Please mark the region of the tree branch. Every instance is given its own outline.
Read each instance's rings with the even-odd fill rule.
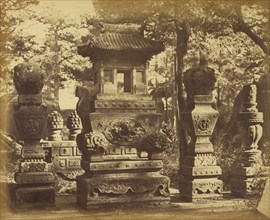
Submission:
[[[244,22],[242,13],[241,9],[241,5],[237,4],[235,4],[234,7],[236,14],[237,18],[237,22],[233,25],[233,28],[235,32],[241,32],[246,34],[253,42],[259,46],[266,55],[270,55],[270,52],[268,47],[264,40],[257,35],[252,31],[250,26],[249,26]]]
[[[58,62],[58,66],[59,65],[64,61],[74,56],[72,55],[65,57],[61,60]]]

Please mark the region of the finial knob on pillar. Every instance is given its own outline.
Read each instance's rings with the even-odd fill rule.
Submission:
[[[73,112],[68,116],[67,121],[67,128],[68,128],[70,133],[69,138],[69,140],[76,140],[76,136],[81,132],[82,127],[80,118],[76,111]]]
[[[22,63],[14,67],[14,74],[13,78],[14,84],[18,94],[20,95],[25,94],[23,95],[36,94],[40,94],[44,85],[44,74],[40,67],[38,65],[29,63]]]
[[[63,120],[63,119],[60,113],[56,111],[54,111],[48,115],[47,122],[47,127],[49,131],[49,140],[52,141],[60,141],[62,140],[62,136],[61,133],[64,125]]]
[[[200,64],[193,67],[187,70],[184,74],[184,75],[183,79],[186,91],[192,96],[197,95],[210,95],[214,88],[216,80],[216,77],[213,69],[207,66],[207,61],[205,57],[201,57],[200,60]]]

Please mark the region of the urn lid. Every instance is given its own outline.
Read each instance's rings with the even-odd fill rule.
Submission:
[[[13,79],[15,87],[19,95],[33,95],[40,94],[44,85],[44,74],[40,67],[38,65],[30,63],[21,63],[14,67],[14,72]]]
[[[183,81],[184,81],[185,89],[189,94],[193,96],[196,95],[211,95],[211,93],[214,88],[214,87],[216,80],[214,69],[208,67],[206,58],[204,56],[200,58],[200,62],[199,64],[192,67],[184,72]]]

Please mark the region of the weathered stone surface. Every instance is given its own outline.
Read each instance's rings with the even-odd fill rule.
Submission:
[[[143,172],[139,174],[139,177],[137,173],[124,174],[126,175],[116,173],[112,174],[97,175],[92,177],[82,176],[77,177],[77,185],[78,189],[77,194],[77,202],[86,208],[92,207],[94,205],[99,205],[111,203],[126,203],[168,201],[170,200],[169,194],[170,195],[168,187],[169,185],[169,178],[164,176],[157,173],[143,173]]]
[[[219,115],[218,111],[212,108],[213,100],[212,101],[211,91],[213,90],[216,79],[213,69],[207,67],[205,62],[202,59],[200,65],[187,70],[184,76],[184,82],[188,97],[185,111],[180,114],[183,119],[184,128],[189,140],[186,147],[182,148],[185,151],[179,153],[184,155],[184,159],[180,167],[180,196],[184,199],[193,202],[206,199],[215,199],[222,198],[223,184],[219,178],[222,172],[221,168],[217,164],[216,159],[213,154],[214,150],[210,139],[217,121]]]
[[[19,109],[17,109],[14,113],[15,120],[20,136],[21,140],[37,140],[41,138],[46,128],[46,122],[47,112],[46,107],[42,106],[38,106],[32,105],[28,106],[20,105]]]
[[[258,150],[258,143],[262,137],[263,131],[262,127],[263,119],[263,112],[258,112],[257,105],[257,88],[255,84],[250,84],[243,87],[244,98],[243,109],[239,113],[238,122],[239,128],[239,132],[242,137],[242,145],[244,150],[242,153],[240,158],[238,158],[234,165],[231,181],[230,180],[231,187],[231,191],[233,195],[243,197],[253,194],[258,194],[261,189],[261,185],[265,175],[262,161],[261,150]]]
[[[206,200],[211,199],[222,199],[223,197],[222,193],[223,191],[223,182],[220,180],[216,178],[212,178],[212,179],[207,178],[203,179],[204,178],[198,179],[187,179],[185,178],[180,180],[181,196],[184,200],[191,202],[197,202]]]
[[[55,191],[53,187],[51,186],[33,186],[29,187],[21,187],[16,190],[16,194],[15,197],[16,201],[16,205],[19,207],[37,207],[41,208],[48,207],[54,207],[55,205]]]
[[[207,62],[205,58],[203,56],[200,61],[200,64],[189,69],[185,72],[183,81],[184,79],[185,88],[187,92],[190,96],[199,95],[211,95],[211,93],[214,88],[214,87],[216,80],[215,74],[213,69],[207,66]]]
[[[79,87],[76,90],[76,96],[80,97],[77,106],[77,111],[82,121],[83,129],[76,139],[78,146],[82,153],[81,167],[85,170],[85,175],[77,177],[77,201],[80,206],[85,207],[89,207],[99,204],[123,203],[122,204],[138,202],[148,202],[169,201],[169,179],[159,173],[162,167],[162,152],[165,150],[164,135],[160,134],[162,115],[157,113],[155,103],[148,94],[147,84],[148,56],[144,53],[122,50],[112,54],[112,51],[99,48],[95,48],[101,53],[93,54],[96,90],[92,94],[86,89]]]
[[[75,170],[81,170],[80,164],[81,158],[81,153],[77,146],[76,141],[64,140],[60,141],[42,141],[41,144],[43,148],[47,153],[46,154],[45,160],[50,163],[52,163],[52,168],[54,172],[67,172]]]
[[[51,141],[61,141],[62,139],[62,131],[64,124],[63,119],[60,113],[56,111],[54,111],[48,115],[47,120],[47,126],[49,135],[48,138]]]
[[[15,173],[15,180],[17,184],[16,192],[16,205],[21,206],[27,204],[31,206],[41,202],[46,204],[53,205],[55,193],[53,188],[54,180],[52,173],[48,172],[48,167],[46,162],[44,161],[45,153],[40,143],[46,124],[47,110],[45,105],[43,104],[42,99],[41,91],[43,87],[43,79],[44,77],[39,67],[33,64],[20,64],[14,68],[14,81],[15,87],[19,95],[18,101],[18,105],[15,109],[14,115],[16,124],[20,134],[20,138],[24,141],[21,157],[22,159],[20,165],[19,172]]]
[[[34,64],[26,63],[22,63],[14,67],[14,74],[13,79],[15,87],[19,95],[23,94],[25,95],[32,94],[37,94],[41,93],[44,83],[44,74],[38,65]]]
[[[74,112],[73,112],[68,116],[67,121],[67,128],[68,128],[70,133],[69,136],[69,140],[76,140],[76,136],[81,132],[82,127],[80,118],[75,110]]]

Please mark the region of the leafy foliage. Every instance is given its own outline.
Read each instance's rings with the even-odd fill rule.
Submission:
[[[1,0],[0,5],[0,25],[1,23],[0,32],[0,59],[1,63],[0,68],[0,81],[1,85],[0,94],[5,91],[5,92],[10,90],[11,80],[11,76],[9,66],[11,62],[12,57],[11,50],[11,43],[12,35],[14,31],[14,27],[22,22],[22,18],[18,18],[15,13],[21,10],[27,10],[30,5],[36,4],[39,2],[36,0]]]

